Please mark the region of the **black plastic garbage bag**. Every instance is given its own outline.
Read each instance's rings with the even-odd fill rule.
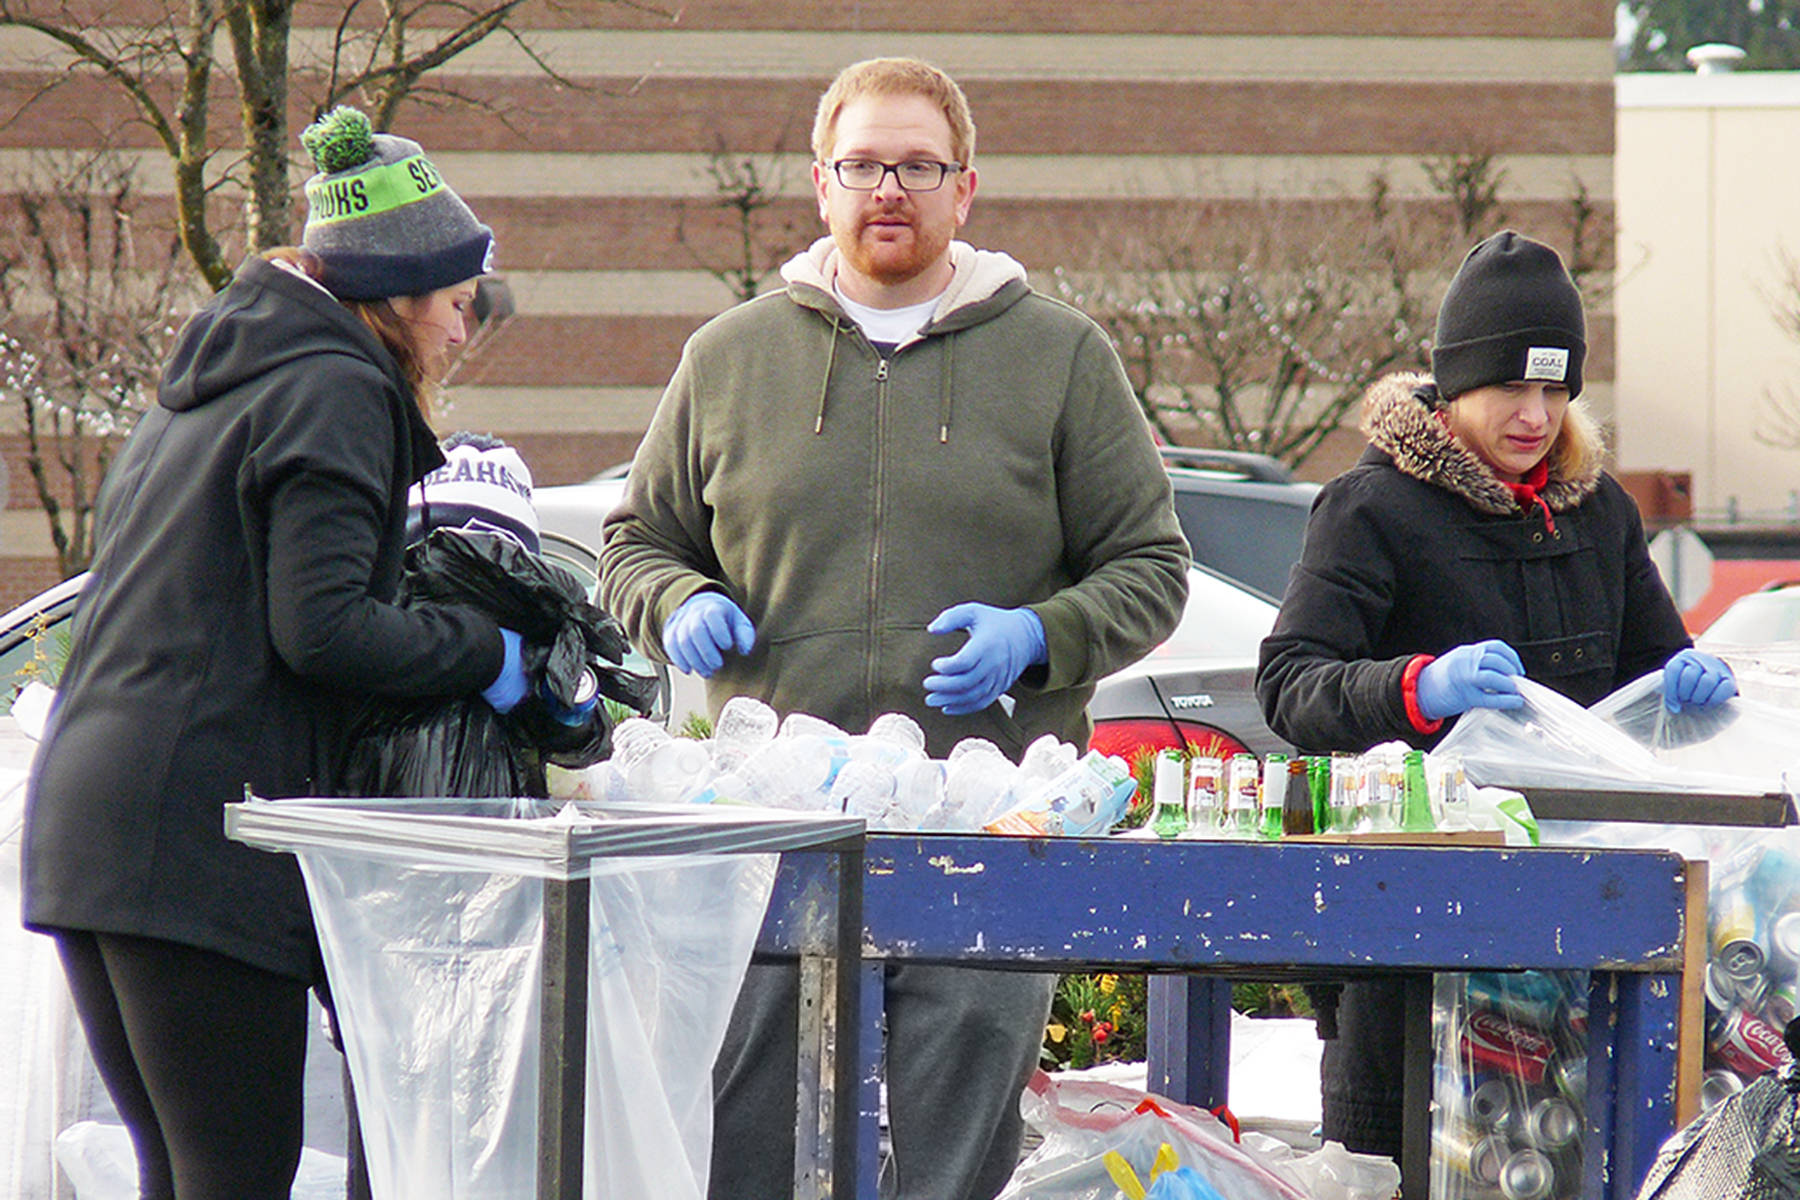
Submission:
[[[1792,1200],[1800,1195],[1800,1069],[1793,1064],[1763,1075],[1694,1120],[1665,1143],[1638,1194],[1638,1200]],[[1789,1023],[1784,1036],[1792,1049],[1800,1039],[1800,1020]]]
[[[546,796],[546,764],[580,769],[610,754],[611,722],[604,705],[597,703],[573,725],[558,717],[597,695],[645,712],[653,700],[655,680],[620,667],[629,645],[618,622],[588,601],[580,583],[566,571],[502,536],[446,528],[435,530],[409,548],[398,602],[462,604],[479,609],[520,634],[531,693],[512,712],[500,715],[477,696],[415,702],[373,701],[358,719],[338,791],[348,796]]]

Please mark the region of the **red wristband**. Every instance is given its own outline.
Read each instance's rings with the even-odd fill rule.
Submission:
[[[1418,677],[1425,667],[1435,660],[1435,656],[1422,654],[1411,659],[1405,668],[1402,679],[1403,702],[1408,719],[1416,731],[1425,734],[1434,734],[1442,728],[1443,719],[1428,720],[1419,708],[1417,692]]]

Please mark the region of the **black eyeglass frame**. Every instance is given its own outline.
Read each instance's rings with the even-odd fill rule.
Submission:
[[[822,164],[830,170],[840,185],[848,190],[870,192],[879,190],[891,173],[900,188],[909,193],[928,193],[938,191],[951,175],[968,169],[966,164],[925,159],[909,159],[895,164],[870,158],[852,157],[829,161]],[[882,168],[880,175],[868,186],[858,186],[845,179],[843,171],[846,165],[859,165]],[[937,181],[930,186],[910,187],[901,173],[903,169],[929,166],[938,169]]]

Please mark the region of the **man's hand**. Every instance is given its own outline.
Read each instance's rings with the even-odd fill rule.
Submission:
[[[927,627],[928,633],[941,634],[960,629],[968,631],[968,639],[956,653],[932,660],[933,673],[924,680],[927,705],[940,708],[948,715],[965,715],[981,711],[996,701],[1028,667],[1047,660],[1046,635],[1040,618],[1028,609],[1002,609],[974,602],[959,604],[942,611]]]
[[[755,631],[751,621],[730,598],[719,592],[703,591],[689,596],[666,621],[662,631],[663,644],[673,664],[680,669],[707,678],[722,666],[724,652],[734,650],[740,654],[747,654],[754,645]]]

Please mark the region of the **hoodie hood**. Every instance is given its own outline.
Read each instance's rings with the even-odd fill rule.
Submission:
[[[1024,267],[1005,253],[977,249],[963,241],[951,242],[950,259],[954,274],[948,287],[939,299],[930,321],[920,330],[920,337],[966,328],[1010,307],[1030,292]],[[842,316],[833,288],[840,268],[840,254],[833,239],[825,235],[781,267],[781,275],[794,302]]]
[[[1430,403],[1436,392],[1431,376],[1413,373],[1394,373],[1376,382],[1364,396],[1361,427],[1373,447],[1389,455],[1400,472],[1460,495],[1479,511],[1496,515],[1517,514],[1521,505],[1511,489],[1477,455],[1454,439],[1435,416]],[[1596,490],[1601,473],[1598,465],[1575,477],[1551,475],[1539,493],[1550,511],[1562,512],[1573,509]]]
[[[391,379],[402,397],[413,395],[394,360],[376,336],[342,304],[314,283],[257,256],[244,261],[231,284],[189,320],[179,335],[159,383],[158,402],[164,408],[179,412],[200,407],[220,396],[301,359],[318,354],[345,354],[367,359]]]

